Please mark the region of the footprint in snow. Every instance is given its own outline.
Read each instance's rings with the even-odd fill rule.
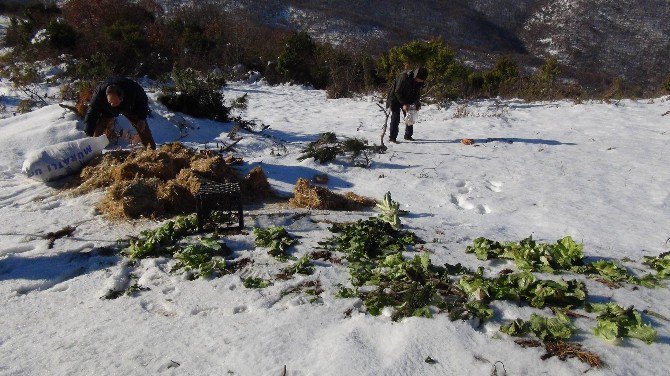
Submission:
[[[477,212],[480,214],[487,214],[491,213],[491,211],[487,204],[481,204],[479,205],[477,205]]]
[[[455,188],[457,189],[458,195],[450,195],[450,202],[459,209],[464,210],[471,210],[475,209],[476,212],[480,214],[488,214],[492,212],[491,208],[486,204],[473,202],[474,197],[470,196],[472,189],[469,182],[462,180],[458,180],[455,184]],[[501,191],[502,184],[494,181],[486,181],[485,186],[492,191],[497,192]]]
[[[502,183],[497,181],[486,181],[485,186],[490,190],[497,193],[502,192]]]
[[[458,193],[462,194],[466,194],[470,193],[471,189],[466,181],[461,181],[463,180],[459,181],[458,181],[455,186],[456,186]]]
[[[176,316],[175,309],[171,305],[166,302],[157,302],[155,303],[147,301],[140,301],[140,307],[148,313],[159,316],[168,317]],[[190,314],[198,314],[193,312]]]
[[[452,195],[451,201],[458,207],[464,210],[470,210],[474,208],[476,205],[468,201],[468,199],[462,196],[454,196]]]

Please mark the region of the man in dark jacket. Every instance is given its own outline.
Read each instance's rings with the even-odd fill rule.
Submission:
[[[387,98],[386,107],[391,109],[390,132],[389,138],[390,142],[397,143],[396,139],[399,132],[400,114],[401,109],[405,115],[413,104],[417,111],[420,107],[421,90],[429,73],[425,67],[422,67],[417,69],[404,72],[398,75],[390,89]],[[406,125],[405,130],[404,139],[412,141],[413,125]]]
[[[91,99],[85,118],[86,127],[85,131],[88,136],[100,136],[113,127],[115,119],[118,115],[122,114],[130,121],[137,132],[144,146],[155,149],[156,145],[146,120],[149,113],[148,98],[142,87],[136,82],[127,78],[115,77],[109,79],[98,86]]]

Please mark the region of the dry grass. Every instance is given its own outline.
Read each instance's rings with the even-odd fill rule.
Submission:
[[[266,175],[262,169],[258,166],[251,170],[243,180],[243,192],[249,199],[258,200],[269,199],[275,197],[275,195],[271,188]]]
[[[345,192],[344,197],[348,202],[353,203],[354,206],[358,208],[365,207],[372,207],[377,204],[376,200],[368,197],[358,195],[352,192]]]
[[[341,195],[333,192],[324,187],[314,186],[310,185],[307,180],[302,178],[298,180],[294,189],[294,197],[289,200],[289,205],[296,208],[304,208],[328,210],[358,210],[364,207],[370,207],[377,203],[372,199],[357,195],[351,192]]]
[[[222,183],[227,182],[241,182],[235,171],[221,156],[191,150],[178,143],[162,145],[158,150],[112,151],[96,158],[83,169],[74,181],[74,193],[81,194],[100,188],[109,188],[106,195],[98,207],[112,218],[137,218],[142,216],[153,217],[168,213],[173,214],[192,213],[195,209],[195,196],[200,188],[202,178]],[[263,199],[272,196],[272,191],[265,175],[260,167],[255,167],[241,184],[245,184],[245,191],[252,192],[254,199]]]
[[[539,341],[531,339],[518,339],[514,342],[525,348],[532,347],[540,347],[544,345],[546,352],[540,359],[545,360],[555,356],[564,361],[570,358],[577,358],[582,362],[588,364],[592,367],[601,368],[604,364],[600,357],[594,353],[583,349],[582,345],[574,343],[558,341],[556,342],[547,342],[543,344]]]
[[[122,181],[116,182],[112,185],[103,199],[98,206],[101,211],[113,218],[137,218],[143,215],[149,215],[162,212],[164,207],[157,196],[158,189],[162,181],[156,178],[138,178],[130,181]]]
[[[567,342],[550,342],[545,344],[546,354],[542,356],[542,360],[547,359],[553,356],[557,356],[560,360],[564,361],[570,358],[578,358],[581,362],[586,363],[593,367],[599,368],[603,366],[603,362],[597,354],[583,349],[581,344]]]

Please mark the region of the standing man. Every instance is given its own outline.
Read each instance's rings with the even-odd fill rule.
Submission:
[[[130,121],[137,132],[144,146],[156,150],[156,145],[146,119],[150,112],[148,104],[148,98],[143,88],[136,82],[130,79],[121,77],[113,77],[104,82],[97,87],[91,99],[85,118],[85,131],[88,136],[100,136],[113,127],[115,119],[118,115],[122,114]]]
[[[400,114],[402,108],[403,114],[407,114],[411,105],[415,106],[416,111],[420,109],[420,100],[421,90],[428,75],[428,70],[424,67],[419,68],[401,73],[395,80],[389,91],[386,105],[391,111],[390,130],[389,141],[393,143],[398,143],[396,139],[399,132]],[[415,141],[412,137],[413,131],[413,125],[405,125],[404,140]]]

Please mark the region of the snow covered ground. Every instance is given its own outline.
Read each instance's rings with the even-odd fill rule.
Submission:
[[[495,318],[478,329],[463,321],[452,322],[444,315],[391,322],[390,318],[369,316],[358,299],[338,299],[333,296],[337,283],[347,284],[347,269],[318,262],[314,276],[300,276],[264,289],[244,289],[241,279],[247,276],[270,278],[284,265],[253,246],[253,235],[235,235],[226,240],[237,256],[251,256],[256,264],[240,273],[216,279],[191,281],[169,271],[173,260],[148,258],[135,267],[104,247],[158,224],[150,221],[110,222],[93,208],[104,192],[74,197],[20,175],[20,167],[26,152],[53,143],[82,137],[81,124],[55,104],[29,113],[0,120],[0,331],[0,375],[157,375],[283,375],[325,375],[416,375],[491,374],[493,363],[502,361],[508,375],[570,375],[575,374],[658,375],[670,373],[670,322],[650,318],[660,338],[649,346],[637,340],[625,340],[621,346],[609,345],[592,335],[593,319],[576,319],[579,342],[602,357],[607,368],[593,370],[576,360],[540,359],[541,349],[523,349],[497,330],[501,323],[539,310],[495,301]],[[464,250],[479,235],[498,240],[519,240],[531,235],[538,240],[552,242],[567,235],[584,244],[587,256],[636,260],[625,265],[634,270],[643,269],[637,259],[670,250],[665,240],[670,236],[670,118],[659,116],[670,108],[668,99],[578,104],[569,103],[481,102],[464,107],[425,107],[414,130],[417,141],[391,145],[387,153],[374,156],[371,168],[354,167],[344,160],[323,166],[311,160],[297,161],[300,150],[322,132],[333,131],[339,136],[360,137],[378,144],[383,117],[373,98],[326,100],[325,92],[293,86],[269,86],[262,84],[233,84],[225,89],[228,100],[248,93],[248,108],[242,116],[271,125],[262,135],[245,133],[236,150],[246,160],[245,171],[260,164],[276,190],[288,196],[298,178],[323,173],[330,175],[329,188],[379,198],[387,191],[411,213],[402,223],[426,241],[433,264],[461,262],[468,267],[485,266],[486,272],[496,272],[513,264],[481,262]],[[296,210],[272,205],[246,211],[247,227],[278,225],[303,238],[293,251],[298,257],[317,248],[317,242],[330,235],[327,224],[315,220],[348,221],[371,216],[374,212],[332,212]],[[670,318],[670,290],[626,287],[614,290],[587,279],[590,299],[653,310]],[[181,141],[196,147],[214,146],[217,141],[227,142],[232,125],[184,117],[193,128]],[[150,125],[158,143],[173,141],[181,137],[169,111],[155,103]],[[112,300],[99,299],[109,289],[131,279],[150,290]],[[317,304],[302,293],[282,294],[304,281],[320,278],[325,290]],[[51,250],[41,236],[69,225],[77,227],[72,237],[59,239]],[[463,137],[475,139],[475,147],[459,143]],[[432,365],[423,361],[429,356],[438,362]]]

